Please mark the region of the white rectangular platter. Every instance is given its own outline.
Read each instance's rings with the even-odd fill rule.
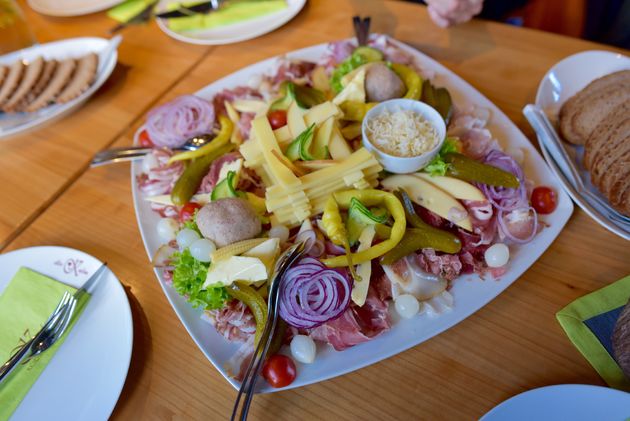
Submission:
[[[406,320],[397,320],[395,312],[391,311],[393,326],[391,330],[366,343],[358,345],[341,352],[334,351],[331,346],[319,344],[316,362],[310,365],[298,364],[298,377],[288,388],[294,388],[321,381],[353,371],[392,356],[427,340],[460,322],[485,305],[518,279],[542,254],[556,238],[572,213],[573,207],[572,203],[531,143],[503,112],[469,84],[437,62],[405,44],[392,40],[396,45],[413,56],[423,70],[436,75],[432,81],[437,86],[445,86],[450,92],[457,107],[473,105],[488,109],[492,113],[488,127],[504,150],[519,148],[524,152],[525,160],[524,167],[526,176],[538,185],[546,185],[558,192],[558,207],[553,213],[541,218],[547,225],[528,245],[512,247],[512,255],[508,272],[498,280],[490,279],[483,280],[477,275],[465,275],[454,281],[451,291],[455,301],[453,310],[433,319],[425,314]],[[234,387],[240,384],[227,376],[223,367],[225,363],[239,346],[229,343],[206,322],[200,318],[201,312],[194,309],[165,282],[160,273],[156,271],[159,282],[179,318],[201,350]],[[135,178],[141,171],[141,164],[137,162],[132,165],[132,185],[137,219],[148,255],[152,256],[161,243],[155,229],[159,216],[151,210],[148,202],[144,201],[135,183]],[[247,84],[248,79],[252,76],[271,72],[275,67],[278,56],[254,64],[210,84],[194,94],[209,100],[221,90]],[[288,58],[316,61],[326,52],[327,43],[287,53]],[[265,385],[261,392],[281,391]]]

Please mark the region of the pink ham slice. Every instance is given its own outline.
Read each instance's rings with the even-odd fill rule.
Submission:
[[[328,322],[316,328],[310,330],[310,334],[313,339],[329,343],[335,350],[340,351],[361,343],[366,342],[392,327],[389,320],[387,304],[382,297],[382,288],[377,284],[383,281],[383,277],[373,277],[365,304],[361,307],[351,304],[349,308],[338,318]]]

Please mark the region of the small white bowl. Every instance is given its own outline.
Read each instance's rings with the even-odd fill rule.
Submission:
[[[436,156],[445,140],[446,134],[446,126],[444,121],[439,112],[425,103],[419,101],[408,99],[392,99],[378,104],[367,112],[363,120],[362,127],[362,140],[363,146],[371,152],[388,172],[402,174],[415,172],[426,166]],[[370,142],[367,135],[367,122],[385,111],[393,112],[399,110],[410,110],[419,114],[432,125],[436,130],[439,141],[434,148],[417,156],[411,157],[400,157],[391,155],[382,151]]]

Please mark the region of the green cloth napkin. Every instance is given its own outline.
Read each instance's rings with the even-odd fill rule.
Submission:
[[[151,4],[156,3],[156,0],[127,0],[122,3],[114,7],[107,12],[107,16],[121,23],[126,23],[134,17],[142,12],[145,8]]]
[[[556,314],[557,319],[572,342],[606,382],[610,387],[630,391],[630,380],[624,374],[612,356],[611,336],[616,321],[622,307],[626,305],[630,297],[630,275],[608,286],[580,298],[571,303]]]
[[[170,29],[177,32],[181,32],[205,29],[210,29],[233,24],[252,19],[276,12],[288,8],[286,0],[241,0],[239,1],[231,1],[223,6],[219,10],[206,14],[197,14],[185,17],[168,19],[168,25]],[[174,3],[168,5],[167,10],[172,10],[177,9],[179,3]],[[196,3],[184,3],[189,6]]]
[[[26,268],[22,267],[18,271],[0,297],[0,365],[8,360],[18,346],[29,340],[42,326],[56,307],[66,290],[74,294],[75,289]],[[43,371],[67,335],[65,334],[52,347],[35,358],[13,371],[0,387],[0,420],[7,420],[11,415]],[[73,319],[68,328],[66,334],[74,326],[88,299],[78,304]]]

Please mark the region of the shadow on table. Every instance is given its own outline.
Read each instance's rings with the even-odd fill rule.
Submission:
[[[144,369],[148,360],[150,359],[152,338],[151,337],[151,330],[146,316],[142,308],[140,303],[133,293],[130,286],[124,286],[125,291],[130,305],[133,319],[133,349],[129,368],[124,386],[121,392],[119,400],[112,413],[111,418],[122,415],[123,408],[130,399],[132,394],[136,393],[142,390],[138,386],[141,381],[148,382],[150,379],[142,378]],[[134,400],[136,401],[135,408],[141,408],[144,406],[136,404],[138,400],[142,401],[146,400],[146,393],[145,396]]]

